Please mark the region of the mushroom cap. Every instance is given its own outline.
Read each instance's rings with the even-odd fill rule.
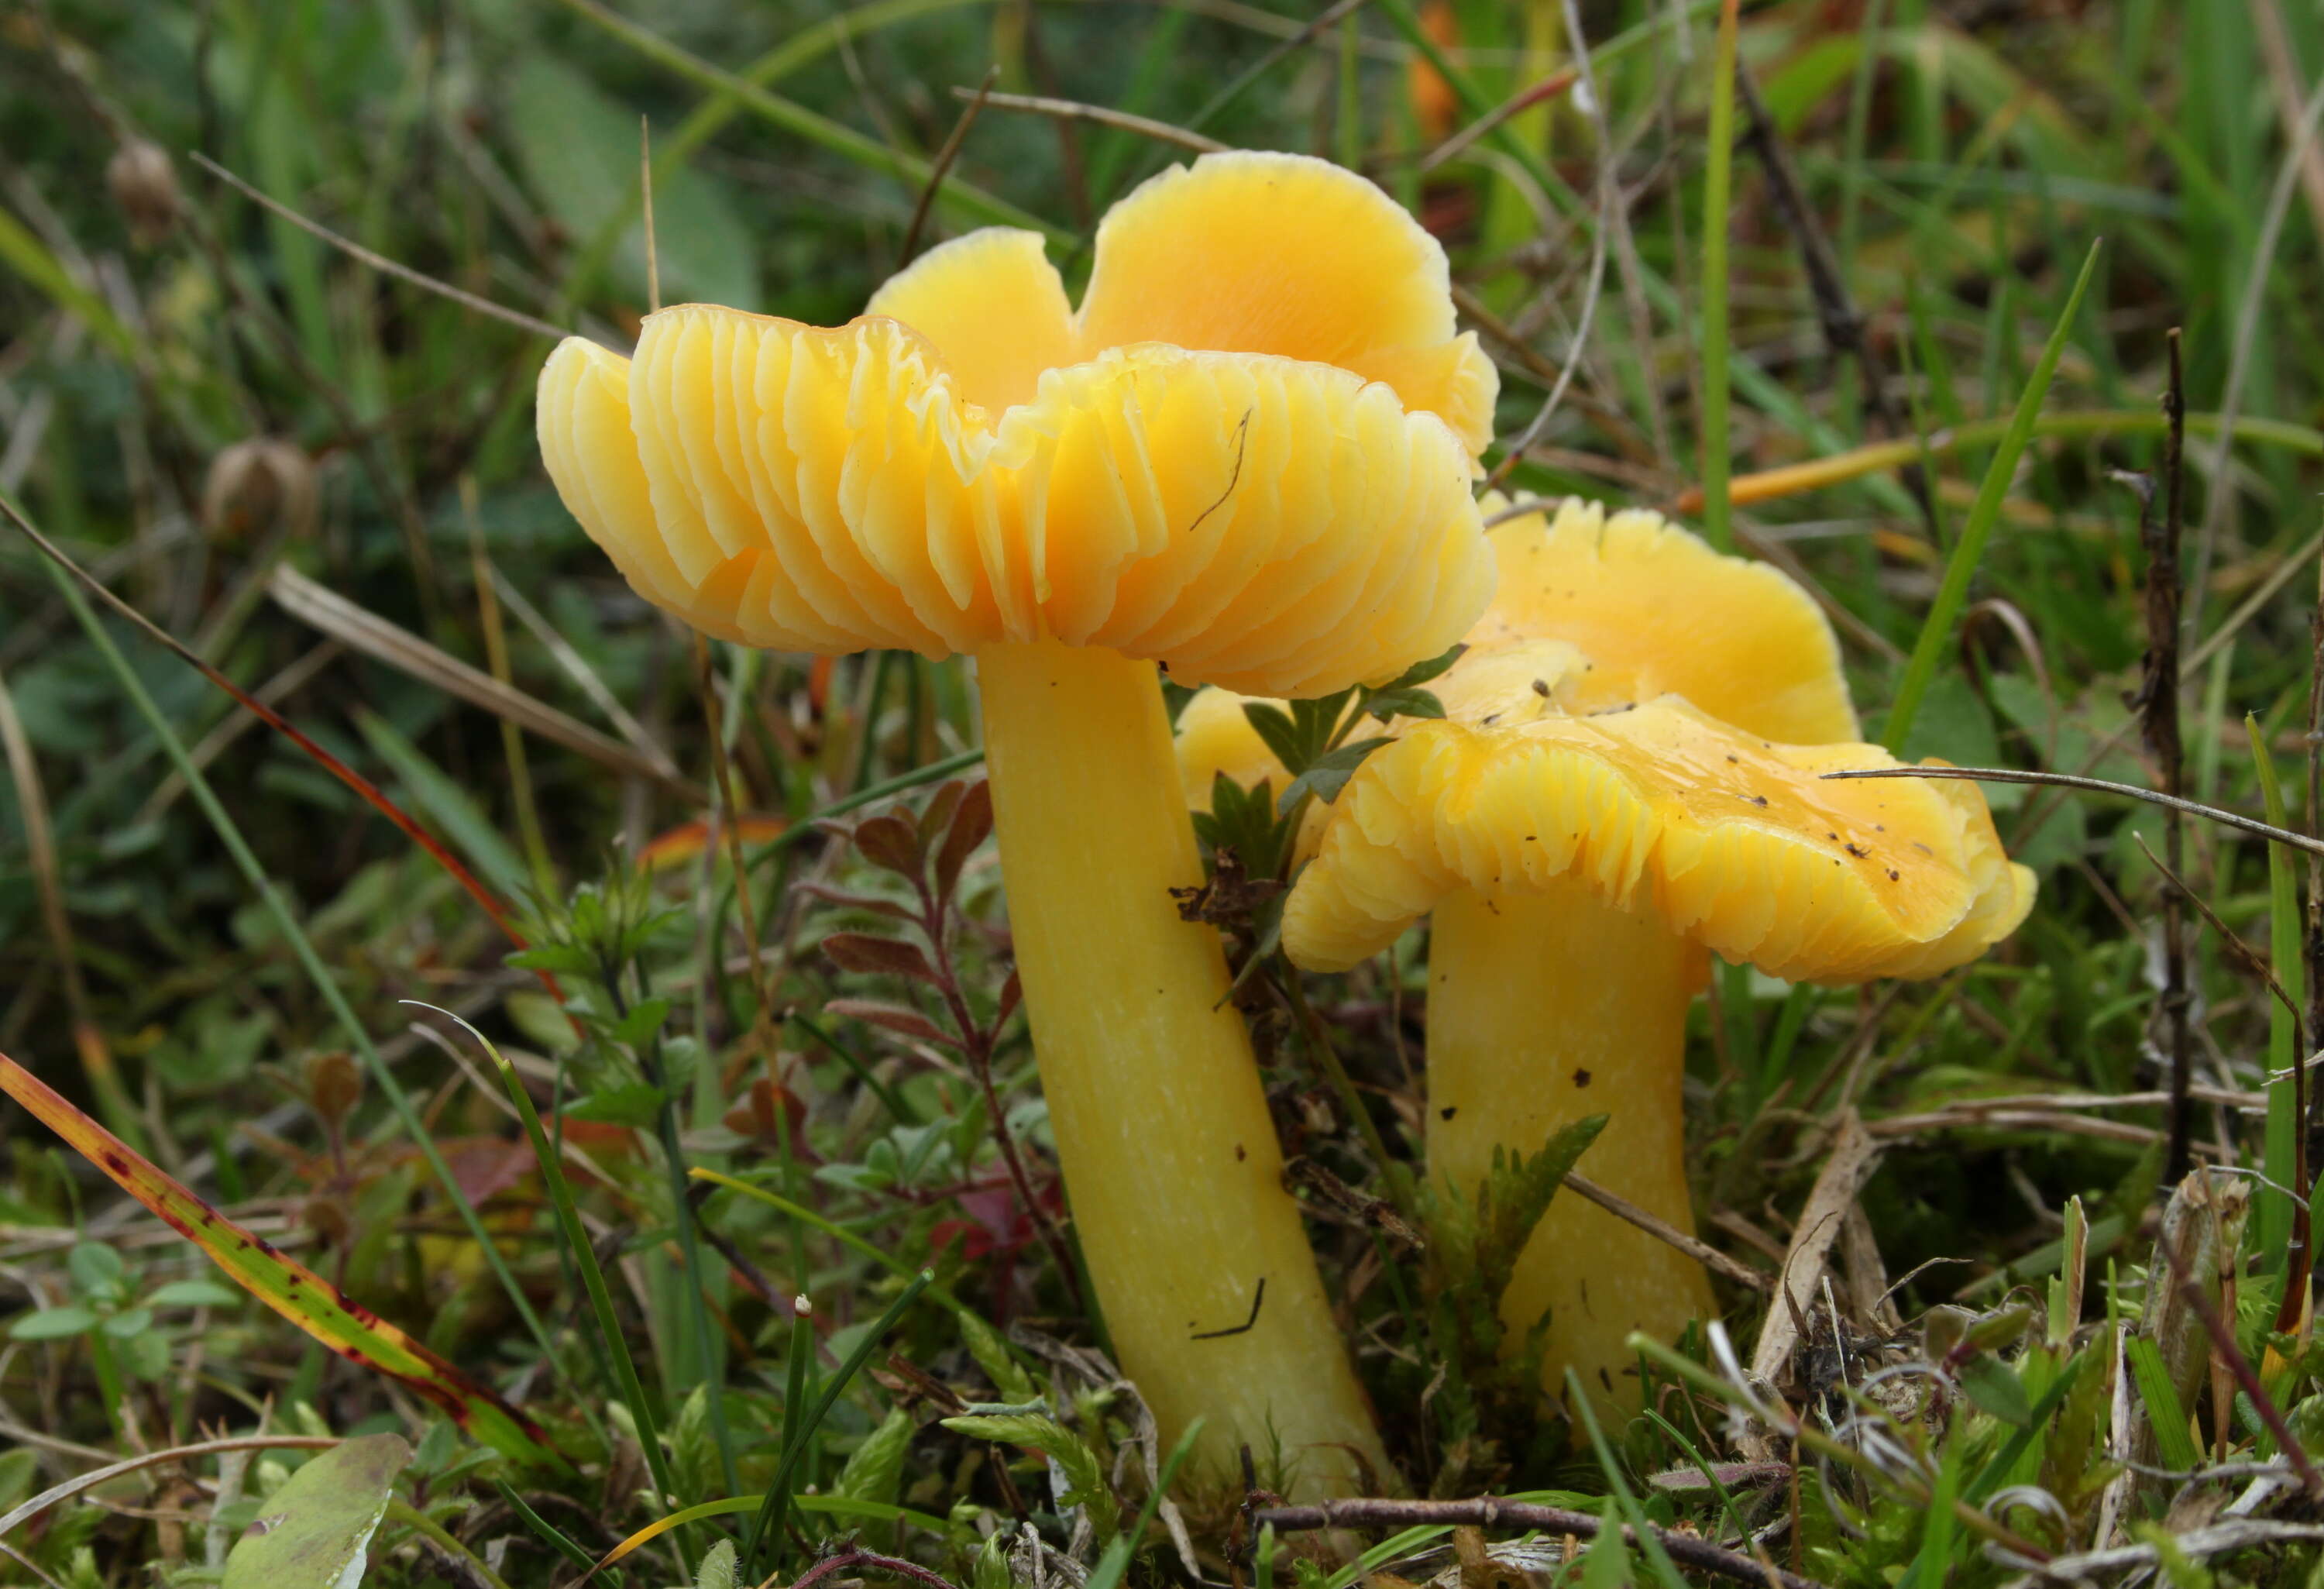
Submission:
[[[1673,929],[1726,956],[1793,981],[1849,983],[1882,976],[1927,977],[1974,958],[2023,921],[2035,892],[2032,872],[2007,860],[1981,796],[1967,784],[1932,781],[1821,781],[1826,771],[1898,765],[1883,749],[1853,743],[1784,745],[1720,720],[1677,695],[1579,716],[1564,692],[1582,653],[1564,642],[1540,642],[1480,657],[1495,677],[1483,699],[1447,698],[1447,720],[1420,724],[1369,758],[1339,796],[1317,852],[1286,903],[1282,942],[1294,962],[1314,970],[1343,969],[1380,950],[1444,896],[1464,887],[1491,895],[1539,889],[1571,874],[1615,904],[1656,911]]]
[[[1856,740],[1859,734],[1832,627],[1806,590],[1767,564],[1720,554],[1695,534],[1648,510],[1607,511],[1605,504],[1568,498],[1551,517],[1537,513],[1504,522],[1489,531],[1499,575],[1492,605],[1465,637],[1471,652],[1453,672],[1472,670],[1490,653],[1548,637],[1571,642],[1586,654],[1592,670],[1567,687],[1574,710],[1586,710],[1678,694],[1711,716],[1771,740],[1803,745]]]
[[[704,304],[650,315],[631,360],[575,337],[554,351],[539,382],[540,445],[567,507],[641,594],[710,634],[771,649],[833,652],[888,646],[935,657],[1007,642],[1054,639],[1163,662],[1177,679],[1271,695],[1307,696],[1388,676],[1452,642],[1486,605],[1494,571],[1470,488],[1472,457],[1489,433],[1496,376],[1471,335],[1456,335],[1442,247],[1364,179],[1307,157],[1235,152],[1163,172],[1116,206],[1100,226],[1091,283],[1076,315],[1036,234],[987,229],[933,250],[876,293],[865,316],[832,330]]]

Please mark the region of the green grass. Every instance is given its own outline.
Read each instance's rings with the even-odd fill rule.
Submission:
[[[1568,90],[1422,175],[1419,161],[1557,66],[1561,0],[1377,0],[1298,42],[1318,8],[1281,0],[769,0],[760,6],[66,0],[0,19],[0,488],[71,557],[385,790],[518,910],[534,977],[473,899],[369,806],[0,534],[0,674],[26,751],[0,784],[0,1047],[343,1290],[519,1403],[573,1464],[570,1477],[518,1467],[250,1305],[145,1305],[206,1271],[25,1114],[0,1113],[0,1514],[94,1466],[216,1429],[396,1433],[416,1451],[372,1556],[371,1578],[446,1581],[422,1539],[487,1558],[512,1589],[560,1583],[682,1506],[606,1575],[689,1579],[715,1539],[752,1538],[784,1573],[851,1540],[975,1589],[1005,1589],[1021,1518],[1108,1586],[1180,1574],[1152,1475],[1170,1464],[1126,1393],[1065,1365],[1105,1333],[1003,1175],[982,1089],[882,1005],[911,1003],[909,982],[840,971],[816,947],[835,931],[889,931],[908,889],[847,841],[846,824],[954,800],[981,760],[971,683],[960,663],[872,653],[818,666],[714,646],[705,700],[689,648],[623,587],[556,501],[532,440],[539,337],[384,275],[242,199],[185,156],[197,150],[366,248],[498,303],[625,346],[647,305],[639,117],[653,133],[654,242],[665,291],[828,325],[853,314],[891,267],[958,101],[996,63],[1004,88],[1120,107],[1236,145],[1327,152],[1412,203],[1499,329],[1499,434],[1532,420],[1572,347],[1586,272],[1602,245],[1605,282],[1571,387],[1510,491],[1690,508],[1700,530],[1809,583],[1835,615],[1857,706],[1886,745],[1963,762],[2149,781],[2130,712],[2143,642],[2135,502],[2108,478],[2160,467],[2165,330],[2185,328],[2190,450],[2183,703],[2190,788],[2203,799],[2296,824],[2306,790],[2315,494],[2324,472],[2324,220],[2284,188],[2286,118],[2324,72],[2324,30],[2311,6],[1766,0],[1743,5],[1729,57],[1716,0],[1587,0],[1577,10],[1620,158],[1620,228],[1599,236],[1599,122]],[[1690,1155],[1703,1237],[1769,1270],[1801,1218],[1844,1108],[1867,1121],[1885,1155],[1858,1201],[1881,1273],[1859,1273],[1862,1231],[1818,1291],[1786,1411],[1738,1380],[1707,1333],[1645,1355],[1652,1415],[1578,1427],[1437,1350],[1421,1265],[1368,1224],[1309,1224],[1397,1468],[1381,1492],[1502,1493],[1699,1534],[1838,1588],[2004,1583],[1998,1551],[2129,1545],[2172,1517],[2185,1471],[2273,1449],[2255,1418],[2221,1429],[2205,1340],[2170,1315],[2153,1260],[2163,1112],[1978,1099],[2148,1094],[2158,823],[2144,808],[2026,788],[1987,791],[1997,824],[2042,884],[2027,926],[2000,951],[1927,984],[1806,993],[1731,969],[1690,1047]],[[2226,1241],[2238,1346],[2300,1432],[2324,1427],[2324,1367],[2311,1345],[2269,1333],[2292,1224],[2289,1015],[2190,915],[2199,1110],[2195,1138],[2225,1134],[2251,1206]],[[1296,1149],[1360,1199],[1420,1186],[1421,941],[1294,993],[1329,1045],[1259,1021],[1262,1064]],[[1041,231],[1076,285],[1105,204],[1179,153],[1120,129],[988,107],[935,201],[928,241],[996,221]],[[0,1584],[208,1583],[208,1501],[165,1485],[165,1467],[0,1533]],[[636,780],[366,659],[267,597],[281,562],[457,659],[684,771]],[[1208,1575],[1233,1539],[1260,1584],[1352,1584],[1444,1566],[1448,1525],[1333,1538],[1237,1531],[1240,1494],[1181,1485],[1184,1520]],[[1737,141],[1729,61],[1750,73],[1799,173],[1906,424],[1877,418],[1863,365],[1823,343],[1801,247]],[[2186,875],[2303,1000],[2304,868],[2200,822]],[[1001,882],[987,851],[968,860],[950,923],[959,991],[979,1020],[999,1008],[1008,968]],[[995,1054],[995,1094],[1046,1187],[1054,1162],[1021,1018]],[[134,228],[105,179],[125,138],[173,158],[157,231]],[[1584,1549],[1561,1580],[1694,1581],[1649,1535]],[[1041,1455],[945,1426],[963,1402],[1047,1402]],[[2199,1567],[2221,1585],[2306,1581],[2308,1542],[2238,1547]],[[743,864],[691,825],[723,761],[749,819]],[[456,1057],[409,1032],[408,1000],[457,1011],[493,1057]],[[1102,1473],[1111,1488],[1083,1515],[1130,1520],[1077,1540],[1049,1466]],[[1723,1337],[1747,1363],[1768,1311],[1760,1293],[1722,1283]],[[227,1543],[288,1464],[237,1469],[218,1514]],[[295,450],[271,484],[235,475],[226,449],[274,436]],[[542,617],[555,649],[478,585],[494,571]],[[1731,1418],[1773,1415],[1766,1444],[1736,1446]],[[1796,1488],[1780,1471],[1723,1464],[1803,1451]],[[2110,1430],[2119,1372],[2135,1472]],[[1939,540],[1901,473],[1928,476]],[[61,889],[66,931],[42,916],[42,879]],[[2087,1206],[2084,1272],[2060,1275]],[[352,1100],[320,1095],[350,1052]]]

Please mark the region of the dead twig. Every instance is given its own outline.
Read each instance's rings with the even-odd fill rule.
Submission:
[[[1885,370],[1866,336],[1866,319],[1854,304],[1845,276],[1830,241],[1807,199],[1776,126],[1748,68],[1738,67],[1735,82],[1748,115],[1741,142],[1753,151],[1766,175],[1773,208],[1796,242],[1826,347],[1834,357],[1853,356],[1864,379],[1866,402],[1887,435],[1902,437],[1912,431],[1890,389]],[[1925,473],[1916,460],[1899,468],[1902,482],[1920,506],[1932,545],[1942,543],[1935,504]]]
[[[957,159],[966,137],[984,108],[1001,69],[997,63],[991,66],[934,159],[927,180],[924,183],[899,250],[895,269],[901,272],[913,259],[937,193],[941,190],[945,177]]]
[[[1415,1501],[1370,1498],[1328,1501],[1317,1505],[1261,1507],[1250,1512],[1252,1529],[1271,1526],[1283,1532],[1340,1528],[1439,1526],[1499,1527],[1542,1530],[1579,1538],[1595,1538],[1602,1529],[1601,1519],[1591,1512],[1489,1498],[1452,1501]],[[1648,1532],[1676,1564],[1766,1589],[1823,1589],[1816,1582],[1694,1536],[1649,1525]],[[1624,1526],[1621,1538],[1634,1546],[1640,1544],[1637,1529]]]
[[[1771,1306],[1752,1356],[1750,1373],[1757,1381],[1773,1383],[1789,1361],[1798,1340],[1796,1304],[1813,1298],[1845,1216],[1877,1163],[1881,1150],[1853,1108],[1841,1113],[1828,1155],[1798,1221],[1781,1271],[1778,1304]]]
[[[2167,336],[2170,380],[2162,400],[2165,423],[2163,513],[2156,517],[2153,482],[2138,476],[2135,485],[2141,501],[2140,538],[2145,561],[2146,645],[2140,684],[2131,701],[2138,714],[2141,734],[2161,791],[2174,798],[2183,798],[2183,754],[2180,724],[2181,556],[2183,467],[2183,396],[2181,334],[2174,327]],[[2154,1014],[2163,1037],[2157,1046],[2168,1060],[2172,1101],[2167,1178],[2177,1179],[2187,1169],[2191,1113],[2188,1092],[2192,1072],[2183,914],[2178,894],[2165,894],[2163,917],[2163,989]],[[2183,813],[2174,810],[2166,815],[2165,846],[2172,872],[2184,873]]]
[[[314,236],[364,264],[480,313],[552,340],[559,340],[571,334],[567,329],[444,282],[365,247],[278,201],[199,151],[188,151],[190,161],[272,213]]]
[[[2324,842],[2236,812],[2163,794],[2158,791],[2102,780],[2044,771],[2006,769],[1909,766],[1894,768],[1844,770],[1820,775],[1828,780],[1918,778],[2054,786],[2116,795],[2190,814],[2312,855],[2324,855]]]
[[[267,579],[268,595],[287,612],[351,648],[621,772],[653,780],[692,799],[699,790],[665,761],[658,761],[470,665],[299,572],[288,564],[281,564]]]
[[[954,97],[969,103],[980,100],[991,108],[1035,113],[1070,122],[1082,122],[1117,128],[1199,153],[1222,152],[1232,147],[1200,134],[1167,123],[1097,105],[1050,97],[988,92],[954,87]]]
[[[1668,1223],[1578,1173],[1568,1171],[1562,1180],[1564,1186],[1593,1204],[1689,1256],[1729,1280],[1763,1294],[1774,1289],[1774,1278],[1750,1267]]]

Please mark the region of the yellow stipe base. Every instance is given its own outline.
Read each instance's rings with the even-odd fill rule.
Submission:
[[[1282,1188],[1282,1158],[1241,1019],[1227,1002],[1228,976],[1215,930],[1182,921],[1167,890],[1198,884],[1202,875],[1154,667],[1106,651],[1039,642],[992,646],[976,654],[995,820],[1024,1000],[1077,1234],[1120,1363],[1157,1413],[1166,1450],[1196,1415],[1207,1419],[1195,1458],[1197,1478],[1228,1479],[1241,1444],[1251,1446],[1266,1483],[1269,1451],[1278,1449],[1294,1494],[1350,1494],[1360,1458],[1385,1475],[1385,1460],[1291,1196]]]
[[[1561,1127],[1596,1113],[1610,1118],[1575,1169],[1685,1232],[1693,1228],[1685,1169],[1681,1088],[1686,1014],[1701,953],[1645,915],[1612,909],[1581,883],[1565,878],[1541,892],[1488,896],[1462,889],[1437,905],[1430,957],[1427,1148],[1431,1173],[1473,1199],[1498,1147],[1530,1155]],[[1559,1192],[1520,1258],[1500,1308],[1508,1343],[1515,1346],[1545,1311],[1550,1316],[1544,1368],[1545,1390],[1560,1398],[1570,1364],[1603,1409],[1634,1411],[1640,1397],[1635,1358],[1622,1344],[1632,1330],[1670,1342],[1689,1321],[1711,1316],[1711,1295],[1700,1264],[1567,1190]]]

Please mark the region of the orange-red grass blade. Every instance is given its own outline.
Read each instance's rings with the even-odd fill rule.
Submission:
[[[0,495],[0,510],[43,554],[113,610],[198,671],[260,720],[283,735],[419,845],[461,885],[519,949],[530,947],[498,898],[438,841],[378,788],[103,585],[77,564],[29,522],[5,495]],[[552,980],[549,991],[558,993]]]
[[[512,1459],[564,1466],[540,1427],[499,1397],[392,1325],[346,1298],[336,1288],[230,1220],[143,1158],[15,1061],[0,1053],[0,1090],[9,1095],[151,1211],[195,1243],[244,1289],[333,1351],[362,1366],[392,1376],[443,1409],[469,1434]]]

